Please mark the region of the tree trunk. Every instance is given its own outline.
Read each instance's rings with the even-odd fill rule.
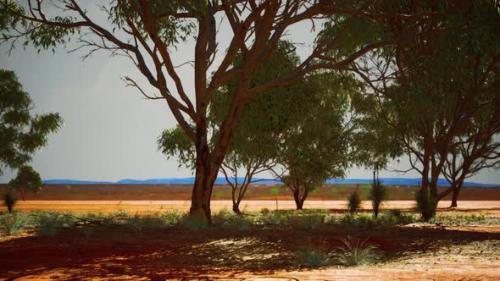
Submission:
[[[202,126],[198,126],[203,128],[197,131],[196,154],[195,181],[192,192],[190,215],[196,217],[201,218],[209,224],[211,224],[211,215],[210,202],[214,183],[218,172],[219,166],[213,164],[211,160],[206,131]]]
[[[457,200],[458,202],[458,197],[461,190],[461,188],[463,184],[463,182],[458,182],[453,190],[452,197],[451,208],[455,208],[458,207]]]
[[[296,186],[294,192],[293,191],[294,200],[296,204],[296,209],[298,210],[302,210],[303,208],[304,203],[308,195],[308,191],[307,187],[303,185],[298,185],[300,186]],[[301,194],[301,188],[303,188],[303,192]]]

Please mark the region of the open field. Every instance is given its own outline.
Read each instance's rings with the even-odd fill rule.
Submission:
[[[292,201],[278,201],[279,211],[274,211],[276,202],[271,200],[251,200],[244,203],[246,215],[240,218],[223,209],[231,205],[229,201],[213,201],[214,226],[206,227],[185,219],[179,211],[187,210],[190,201],[31,201],[19,202],[17,216],[27,216],[30,222],[25,230],[15,235],[4,235],[0,240],[0,280],[313,280],[497,280],[500,275],[500,201],[463,201],[458,210],[440,209],[437,218],[429,223],[419,222],[416,214],[410,212],[413,201],[388,201],[380,217],[376,220],[367,212],[352,216],[343,211],[345,202],[311,200],[304,211],[283,210],[293,208]],[[352,264],[352,251],[346,247],[346,242],[359,251],[368,251]],[[386,210],[391,208],[406,209],[401,215]],[[369,202],[364,202],[364,208],[369,210]],[[47,213],[40,210],[53,210],[57,213]],[[271,210],[259,212],[262,207]],[[450,202],[443,202],[443,208]]]
[[[26,200],[189,200],[191,197],[192,185],[132,185],[110,184],[98,184],[94,185],[45,185],[41,191],[35,194],[27,193]],[[359,185],[337,184],[335,185],[329,185],[316,189],[310,193],[308,199],[315,200],[345,200],[352,191],[357,190],[362,198],[366,199],[371,185]],[[274,199],[289,200],[293,199],[290,192],[285,186],[257,185],[250,186],[245,195],[245,199],[250,200],[276,200]],[[467,187],[462,190],[460,196],[461,201],[473,200],[500,201],[500,188],[481,188]],[[418,187],[412,186],[386,186],[389,201],[390,200],[413,200]],[[231,200],[231,191],[229,186],[223,185],[216,185],[212,195],[213,200]],[[6,185],[0,185],[0,195],[7,189]]]
[[[188,210],[190,206],[190,200],[125,200],[121,201],[115,200],[27,200],[18,202],[15,209],[26,211],[38,210],[65,211],[81,213],[90,212],[97,212],[108,213],[122,210],[131,213],[136,213],[145,214],[171,210],[178,210],[184,212]],[[241,202],[241,207],[242,211],[259,211],[264,208],[271,210],[286,210],[295,209],[295,203],[291,200],[247,200]],[[453,212],[479,212],[491,214],[500,214],[500,201],[459,201],[459,208],[453,209]],[[338,200],[316,200],[312,199],[305,202],[304,208],[309,209],[326,209],[339,212],[346,210],[346,201]],[[410,210],[415,207],[414,201],[406,200],[393,200],[384,202],[382,209],[393,209]],[[213,200],[211,206],[212,210],[216,212],[225,209],[232,209],[232,202],[229,200]],[[443,211],[449,211],[450,201],[441,201],[438,207]],[[362,204],[362,209],[367,210],[371,209],[371,201],[364,201]]]

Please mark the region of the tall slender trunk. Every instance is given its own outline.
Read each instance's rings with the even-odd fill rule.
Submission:
[[[454,187],[453,191],[452,196],[451,208],[455,208],[458,207],[457,200],[458,202],[458,197],[461,190],[461,188],[463,185],[463,180],[459,180]]]

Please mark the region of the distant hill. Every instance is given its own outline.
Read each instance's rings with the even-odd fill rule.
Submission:
[[[49,179],[42,181],[48,185],[99,185],[108,184],[131,185],[160,185],[167,184],[172,185],[193,184],[195,179],[194,177],[188,177],[186,178],[161,178],[138,180],[140,179],[123,179],[115,182],[109,181],[92,181],[68,179]],[[380,178],[381,184],[392,186],[419,186],[421,183],[421,179],[417,178]],[[330,179],[325,182],[328,184],[363,184],[361,185],[371,184],[372,179],[361,179],[353,178],[351,179]],[[468,187],[500,188],[500,184],[491,184],[475,182],[465,182],[463,186]],[[269,185],[283,184],[279,180],[267,178],[256,178],[252,181],[256,184]],[[225,177],[217,177],[215,184],[218,185],[223,185],[227,184]],[[438,184],[440,186],[449,186],[449,183],[444,179],[439,179]],[[238,178],[238,182],[242,182],[244,178]]]

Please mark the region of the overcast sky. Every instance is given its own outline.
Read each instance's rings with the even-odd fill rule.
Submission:
[[[24,88],[31,96],[35,104],[35,112],[59,112],[65,121],[59,131],[51,135],[47,145],[35,154],[32,164],[40,173],[44,179],[65,178],[88,180],[117,180],[127,178],[141,179],[167,177],[185,177],[193,175],[189,170],[179,167],[175,158],[169,160],[158,151],[156,141],[161,132],[166,128],[174,127],[176,123],[165,102],[145,100],[134,88],[126,87],[121,78],[125,75],[133,76],[141,82],[145,82],[129,60],[119,57],[111,57],[106,53],[98,53],[83,62],[80,57],[84,52],[68,54],[65,49],[59,49],[54,53],[47,51],[38,54],[30,48],[23,50],[20,46],[9,56],[4,46],[0,51],[0,68],[15,71]],[[304,56],[314,35],[308,26],[300,25],[289,31],[290,37],[293,41],[306,43],[299,48],[299,55]],[[500,170],[489,169],[476,176],[471,180],[492,183],[500,183]],[[192,44],[187,44],[173,54],[175,62],[180,63],[191,57],[193,50]],[[187,66],[182,69],[182,78],[188,91],[194,88],[191,69]],[[356,168],[351,168],[347,177],[356,178],[371,178],[371,172]],[[380,176],[407,177],[418,177],[416,173],[412,172],[405,174],[385,171]],[[391,169],[407,169],[406,158],[392,164]],[[222,29],[218,39],[226,42],[230,31]],[[12,176],[12,172],[8,172],[0,178],[0,182],[7,182]]]

